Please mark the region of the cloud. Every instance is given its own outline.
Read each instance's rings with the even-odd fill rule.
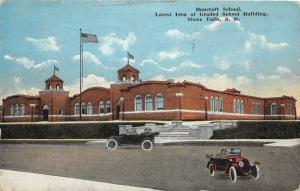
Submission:
[[[86,51],[83,52],[83,57],[84,61],[86,61],[92,63],[96,65],[100,65],[101,63],[101,62],[95,55],[90,52]],[[80,59],[80,55],[76,55],[73,57],[73,61],[79,61]]]
[[[189,75],[179,76],[174,78],[175,81],[188,81],[198,83],[200,83],[209,88],[218,90],[222,91],[228,88],[235,87],[239,89],[242,87],[247,86],[251,84],[251,80],[244,76],[231,77],[226,74],[223,74],[215,73],[211,75],[204,74],[198,75]],[[161,80],[167,80],[166,76],[159,75],[157,76],[152,77],[152,79]]]
[[[214,55],[214,63],[216,64],[214,64],[217,69],[225,71],[230,69],[232,65],[233,64],[228,61],[228,57],[226,56],[220,56],[216,55],[215,57]]]
[[[218,18],[220,19],[219,21],[215,21],[212,23],[208,25],[205,25],[204,28],[210,31],[213,31],[218,29],[221,25],[228,24],[233,24],[239,28],[240,30],[244,31],[244,29],[241,25],[240,21],[234,21],[233,17],[222,17]],[[225,19],[228,18],[228,20]]]
[[[140,65],[142,66],[147,65],[153,65],[160,69],[164,71],[171,72],[179,71],[180,69],[185,68],[200,68],[204,66],[200,64],[196,64],[193,62],[189,61],[185,61],[176,66],[173,66],[169,68],[163,67],[162,66],[158,64],[159,63],[151,59],[146,59],[142,61]]]
[[[4,4],[5,2],[5,0],[0,0],[0,6]]]
[[[159,61],[166,60],[173,60],[179,57],[183,56],[188,55],[188,53],[181,51],[173,50],[175,51],[161,51],[159,52],[157,57]]]
[[[95,75],[96,74],[90,74],[83,78],[83,90],[87,89],[91,87],[102,87],[109,88],[112,82],[108,82],[104,77]],[[65,85],[65,90],[69,91],[71,95],[78,94],[79,92],[80,83],[79,85],[79,78],[76,82],[70,85]]]
[[[256,79],[259,80],[275,80],[280,78],[280,76],[278,75],[268,75],[260,74],[260,73],[256,75]]]
[[[91,63],[96,65],[100,65],[105,69],[110,70],[114,70],[114,68],[107,67],[103,65],[101,61],[97,58],[98,57],[90,52],[86,51],[84,51],[83,54],[83,58],[84,62],[86,62]],[[79,54],[72,57],[73,61],[78,61],[80,60],[80,56]]]
[[[186,61],[182,62],[179,66],[179,68],[184,68],[188,67],[193,68],[202,68],[203,66],[203,65],[192,63],[194,62],[189,61]]]
[[[45,66],[51,65],[57,63],[57,60],[51,59],[44,61],[40,63],[36,64],[34,60],[30,60],[30,59],[26,57],[22,57],[18,58],[12,57],[13,56],[7,54],[7,55],[4,56],[4,59],[10,61],[14,62],[23,66],[28,69],[40,69]]]
[[[156,66],[160,69],[165,71],[172,72],[176,71],[176,67],[166,68],[161,66],[155,61],[151,59],[146,59],[142,61],[140,65],[142,66],[146,65],[150,65],[148,64]]]
[[[271,50],[286,48],[289,46],[288,43],[284,42],[277,43],[273,43],[269,42],[265,36],[263,35],[259,35],[254,33],[248,32],[248,37],[244,45],[245,49],[247,50],[251,50],[251,49],[254,45],[261,46],[259,47]]]
[[[164,33],[168,37],[174,38],[178,40],[180,40],[193,41],[202,37],[202,33],[200,32],[196,32],[189,34],[184,33],[177,29],[170,29]]]
[[[127,51],[131,45],[133,45],[136,41],[137,38],[133,32],[130,32],[126,38],[122,39],[118,37],[117,36],[115,33],[111,33],[108,35],[100,39],[101,45],[100,43],[100,48],[99,48],[103,55],[109,55],[113,54],[115,49],[114,48],[115,45],[120,46],[122,49]]]
[[[30,37],[26,37],[25,40],[30,43],[34,46],[40,51],[59,51],[60,49],[57,44],[56,38],[53,36],[52,36],[45,38],[37,39]]]
[[[277,66],[275,70],[277,72],[275,73],[282,74],[292,74],[291,70],[285,67],[281,66]]]

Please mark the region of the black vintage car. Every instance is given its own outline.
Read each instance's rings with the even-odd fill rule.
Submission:
[[[145,128],[144,131],[145,132],[139,133],[135,130],[137,129],[132,128],[124,130],[126,131],[118,136],[113,136],[108,138],[106,146],[109,150],[114,150],[119,146],[126,144],[132,144],[137,145],[141,144],[142,149],[148,151],[149,151],[153,148],[154,144],[154,137],[160,133],[156,132],[152,132],[150,128]]]
[[[231,181],[234,183],[237,181],[237,176],[251,176],[255,179],[259,179],[259,163],[257,162],[250,161],[247,159],[241,156],[241,149],[239,148],[230,148],[226,149],[222,149],[221,152],[216,155],[208,154],[207,157],[209,160],[207,164],[207,167],[211,176],[215,176],[216,175],[216,171],[223,171],[224,173],[229,175]]]

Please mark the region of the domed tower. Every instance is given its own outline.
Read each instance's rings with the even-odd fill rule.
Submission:
[[[69,101],[69,93],[68,91],[64,91],[63,86],[64,81],[54,74],[51,77],[46,80],[45,81],[45,90],[39,92],[40,98],[40,114],[42,114],[43,118],[42,120],[47,121],[58,121],[65,120],[65,115],[69,115],[69,107],[68,109]]]
[[[118,70],[118,80],[121,82],[139,82],[139,72],[140,74],[139,70],[138,70],[132,66],[128,63],[127,65]]]
[[[58,90],[63,90],[63,82],[64,84],[63,80],[62,80],[54,74],[54,75],[49,78],[46,80],[45,81],[45,90],[53,90],[51,91]]]

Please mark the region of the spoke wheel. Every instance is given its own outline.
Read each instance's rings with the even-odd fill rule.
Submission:
[[[116,140],[114,139],[109,139],[106,144],[107,148],[110,150],[115,150],[116,149],[118,145]]]
[[[255,169],[252,173],[253,178],[257,180],[258,179],[259,179],[260,174],[260,170],[258,165],[255,165]]]
[[[210,176],[215,176],[216,172],[215,165],[212,163],[210,163],[209,166],[209,170]]]
[[[233,182],[231,183],[235,183],[237,180],[237,174],[236,170],[234,166],[231,166],[229,170],[229,172],[230,180]]]
[[[153,146],[153,145],[152,141],[148,140],[144,140],[142,143],[142,149],[148,151],[152,150]]]

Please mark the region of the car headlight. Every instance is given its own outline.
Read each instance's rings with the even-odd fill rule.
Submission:
[[[255,166],[255,163],[252,161],[250,161],[250,166]]]
[[[239,164],[240,167],[243,167],[244,166],[244,162],[242,161],[240,161]]]

